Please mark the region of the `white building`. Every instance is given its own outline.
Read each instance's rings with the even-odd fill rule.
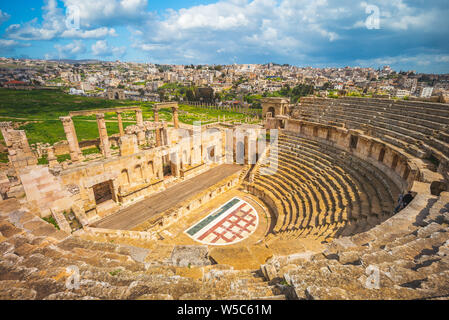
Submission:
[[[398,98],[403,98],[407,96],[410,96],[411,92],[409,90],[405,90],[400,89],[396,90],[395,96]]]
[[[72,95],[83,95],[86,93],[82,90],[79,90],[74,88],[70,88],[69,94]]]
[[[423,89],[422,87],[421,96],[423,98],[430,98],[432,96],[433,90],[435,88],[431,87],[424,87]]]

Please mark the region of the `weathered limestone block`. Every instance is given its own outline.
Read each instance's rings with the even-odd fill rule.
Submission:
[[[349,252],[342,252],[338,254],[338,259],[340,263],[345,264],[356,264],[360,263],[360,259],[361,257],[360,253],[351,251],[347,251]]]
[[[49,163],[49,167],[52,168],[58,165],[57,157],[55,156],[54,147],[48,147],[47,150],[47,158]]]
[[[136,136],[134,135],[125,135],[120,138],[120,155],[122,156],[126,156],[135,154],[139,152]]]
[[[170,260],[173,265],[181,267],[196,266],[206,266],[211,264],[209,257],[208,250],[207,246],[186,245],[184,246],[175,246],[172,253]]]
[[[305,296],[310,300],[347,300],[351,299],[349,293],[344,290],[339,288],[331,287],[330,288],[314,286],[310,286],[306,288],[305,292]]]
[[[56,210],[51,210],[52,215],[53,217],[56,221],[60,229],[61,230],[66,232],[69,233],[72,231],[70,226],[64,215],[60,212],[54,211]]]
[[[73,212],[80,223],[84,226],[89,224],[89,220],[86,214],[83,206],[81,202],[77,202],[73,204],[72,209]]]

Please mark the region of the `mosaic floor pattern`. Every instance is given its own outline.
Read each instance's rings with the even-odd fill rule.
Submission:
[[[248,203],[240,198],[235,197],[185,231],[186,234],[196,241],[208,245],[230,245],[241,241],[249,237],[256,229],[258,225],[258,215],[256,210]]]

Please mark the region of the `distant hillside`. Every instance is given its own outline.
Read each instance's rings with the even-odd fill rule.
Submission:
[[[66,59],[62,59],[60,60],[49,60],[47,61],[53,62],[71,64],[94,64],[102,62],[103,61],[92,59],[78,60]]]

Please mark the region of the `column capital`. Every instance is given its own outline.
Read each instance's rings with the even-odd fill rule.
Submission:
[[[72,118],[69,116],[63,116],[59,118],[63,123],[68,123],[72,121]]]
[[[12,122],[11,121],[8,121],[4,122],[0,122],[0,127],[5,128],[10,127],[12,126]]]

